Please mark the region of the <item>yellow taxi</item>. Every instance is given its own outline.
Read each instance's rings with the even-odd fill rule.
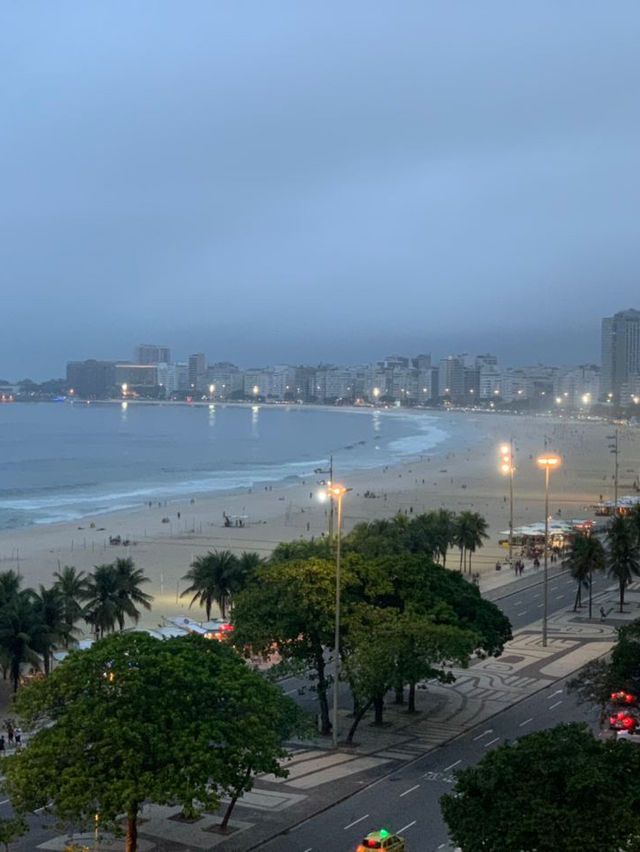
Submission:
[[[405,839],[384,829],[378,831],[370,832],[363,840],[357,848],[356,852],[367,852],[372,849],[377,849],[386,850],[386,852],[405,852]]]

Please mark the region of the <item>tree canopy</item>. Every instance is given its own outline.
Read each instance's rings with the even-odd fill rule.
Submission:
[[[5,787],[18,814],[44,807],[62,822],[86,828],[99,812],[101,825],[114,829],[120,815],[126,814],[128,852],[136,849],[138,811],[144,801],[180,805],[188,811],[217,807],[223,793],[233,797],[250,788],[256,771],[287,775],[280,762],[287,755],[282,743],[305,724],[300,710],[274,686],[244,664],[232,649],[221,643],[192,636],[162,641],[138,632],[110,636],[95,643],[89,650],[75,651],[46,679],[32,683],[18,694],[15,705],[25,724],[35,729],[28,748],[5,760]]]
[[[637,746],[622,742],[597,740],[586,725],[574,723],[562,725],[526,736],[513,743],[507,743],[490,752],[475,766],[456,772],[456,780],[452,793],[441,798],[441,807],[453,842],[468,852],[495,850],[502,852],[594,852],[605,850],[637,849],[640,838],[640,751]]]

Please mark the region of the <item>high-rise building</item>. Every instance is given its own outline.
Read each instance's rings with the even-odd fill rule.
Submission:
[[[205,390],[207,376],[206,373],[206,363],[204,353],[197,353],[190,356],[188,361],[189,377],[189,387],[193,390]]]
[[[439,396],[458,403],[465,400],[465,380],[463,356],[458,357],[454,356],[450,356],[440,360],[439,367]]]
[[[170,363],[170,348],[153,344],[140,344],[135,351],[135,362],[142,365],[162,363],[166,364]]]
[[[627,388],[634,383],[634,377],[640,376],[640,310],[630,309],[602,319],[602,368],[600,386],[600,397],[605,400],[610,399],[615,403],[626,402],[623,398]]]

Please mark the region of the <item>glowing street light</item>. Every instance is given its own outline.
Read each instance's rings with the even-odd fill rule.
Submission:
[[[372,391],[374,398],[375,402],[377,403],[380,396],[381,391],[379,387],[374,387]]]
[[[252,391],[254,396],[257,397],[259,393],[260,389],[258,385],[254,385]]]
[[[587,393],[582,394],[581,400],[582,404],[586,406],[590,405],[591,399],[591,393]]]
[[[126,383],[122,383],[121,388],[123,397],[125,397],[127,396],[128,388],[128,384]]]
[[[210,401],[213,397],[213,395],[215,391],[215,384],[210,384],[209,387],[209,395]]]
[[[545,521],[544,544],[544,566],[543,589],[543,616],[542,639],[543,648],[547,646],[548,597],[548,536],[549,496],[549,479],[550,471],[558,468],[561,464],[561,458],[553,454],[545,454],[537,458],[537,465],[545,471]]]

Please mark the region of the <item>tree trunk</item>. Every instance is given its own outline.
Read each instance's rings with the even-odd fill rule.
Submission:
[[[625,581],[621,580],[619,585],[620,587],[620,613],[623,613],[624,597],[625,585]]]
[[[131,805],[127,813],[127,824],[126,843],[125,852],[136,852],[137,848],[137,827],[138,803],[134,801]]]
[[[468,559],[468,573],[471,574],[471,562],[472,552],[470,549]]]
[[[373,699],[369,699],[366,703],[359,708],[354,714],[354,719],[345,740],[346,744],[351,745],[357,728],[360,722],[373,703]]]
[[[415,704],[416,684],[412,682],[409,685],[408,706],[407,711],[410,714],[417,712]]]
[[[374,715],[374,725],[381,726],[383,723],[384,695],[378,695],[373,697]]]
[[[395,705],[404,705],[404,686],[396,686],[395,689]]]
[[[463,559],[464,551],[462,547],[460,549],[460,564],[459,569],[462,574],[463,571]]]
[[[574,602],[574,604],[573,611],[576,612],[580,602],[580,585],[578,584],[576,595]]]
[[[589,619],[593,618],[592,617],[592,573],[590,570],[589,575]]]
[[[331,726],[327,693],[327,684],[325,674],[325,665],[322,650],[320,648],[320,652],[316,654],[316,667],[318,675],[317,691],[321,721],[321,728],[320,733],[328,736],[331,732]]]
[[[232,812],[238,799],[244,790],[251,776],[251,768],[248,768],[243,779],[243,781],[239,786],[235,788],[234,793],[227,807],[222,821],[219,827],[223,830],[226,829]]]

